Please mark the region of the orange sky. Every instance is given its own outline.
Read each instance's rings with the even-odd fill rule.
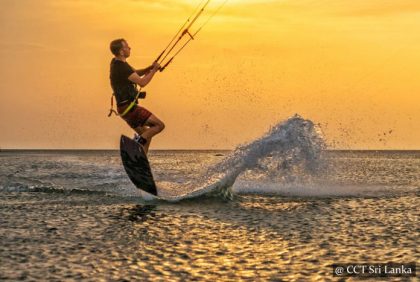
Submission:
[[[334,148],[381,149],[420,149],[420,1],[408,0],[393,1],[379,0],[279,0],[275,1],[253,0],[231,0],[164,72],[157,74],[147,89],[148,95],[142,104],[167,123],[165,131],[152,142],[152,149],[229,149],[259,136],[277,122],[297,113],[321,125],[328,143]],[[172,0],[103,1],[97,0],[3,0],[0,12],[0,133],[0,148],[118,148],[120,133],[132,134],[128,126],[117,117],[107,118],[111,91],[108,77],[111,54],[108,48],[110,40],[121,37],[126,38],[132,48],[131,65],[140,68],[151,63],[200,1]],[[214,1],[208,9],[213,10],[222,0]]]

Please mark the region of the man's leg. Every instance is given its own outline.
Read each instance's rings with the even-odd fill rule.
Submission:
[[[140,126],[134,129],[137,134],[141,136],[148,128],[148,126],[142,125],[144,126]]]
[[[154,115],[152,114],[147,120],[145,124],[136,128],[135,129],[136,132],[142,137],[147,140],[146,144],[143,147],[146,154],[148,153],[148,151],[151,141],[152,137],[161,132],[165,127],[164,123]]]

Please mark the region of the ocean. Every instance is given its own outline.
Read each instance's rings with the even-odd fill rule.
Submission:
[[[156,181],[166,195],[175,195],[201,181],[203,177],[235,167],[232,190],[234,197],[230,200],[206,195],[176,202],[150,202],[143,200],[140,193],[129,180],[122,166],[118,150],[91,151],[11,150],[0,152],[0,281],[51,281],[74,280],[108,281],[315,281],[337,280],[333,275],[331,265],[341,263],[406,263],[419,261],[420,151],[342,151],[322,150],[322,157],[316,158],[316,168],[313,162],[314,152],[301,144],[316,144],[311,138],[292,147],[278,146],[276,150],[267,149],[268,143],[261,144],[263,138],[232,151],[151,151],[149,157]],[[243,162],[238,166],[238,160],[255,160]]]

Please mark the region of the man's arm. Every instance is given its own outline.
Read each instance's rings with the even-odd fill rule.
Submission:
[[[139,69],[134,72],[136,72],[138,76],[143,76],[150,72],[153,68],[153,65],[150,66],[144,69]]]
[[[138,72],[134,72],[127,78],[131,81],[139,85],[141,86],[139,87],[145,87],[151,80],[156,72],[159,70],[160,66],[158,63],[154,63],[152,66],[151,70],[143,76],[140,76],[136,73]]]

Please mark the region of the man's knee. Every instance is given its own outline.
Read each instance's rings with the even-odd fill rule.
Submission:
[[[159,129],[159,132],[163,131],[165,127],[165,125],[161,120],[158,125]]]
[[[165,129],[165,125],[161,120],[154,116],[151,117],[153,118],[151,118],[147,121],[147,125],[154,128],[154,131],[160,132]]]

